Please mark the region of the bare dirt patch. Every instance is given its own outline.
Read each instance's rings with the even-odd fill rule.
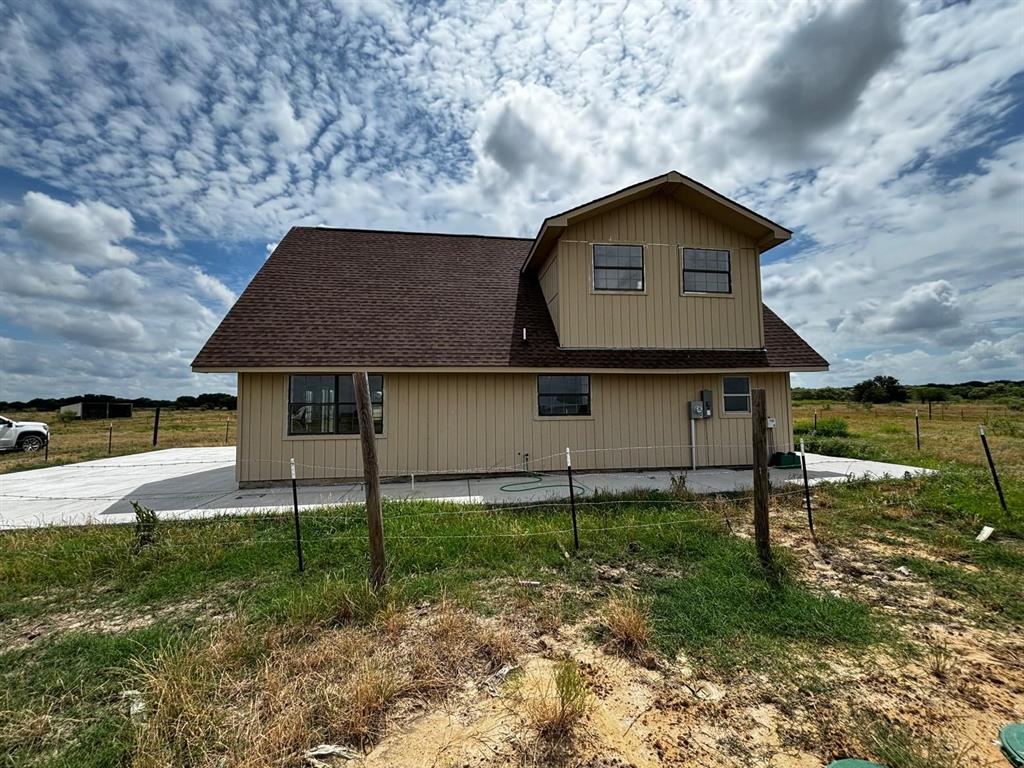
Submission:
[[[120,610],[105,606],[100,607],[90,606],[72,607],[29,617],[16,617],[0,623],[0,648],[11,651],[24,649],[42,641],[75,631],[104,634],[114,634],[144,628],[162,620],[201,617],[207,621],[219,620],[225,616],[223,608],[216,600],[192,599],[169,604],[141,608],[134,606]]]

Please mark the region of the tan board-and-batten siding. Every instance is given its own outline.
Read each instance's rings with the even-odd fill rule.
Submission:
[[[537,417],[536,374],[524,373],[385,373],[384,434],[378,437],[378,452],[382,476],[511,472],[525,467],[528,453],[530,470],[564,470],[564,448],[573,448],[574,467],[581,470],[631,468],[686,467],[690,464],[688,401],[697,399],[702,388],[714,391],[716,415],[695,425],[698,466],[750,465],[751,426],[749,416],[725,416],[722,411],[722,374],[620,374],[596,373],[591,375],[592,415],[588,417]],[[358,436],[288,436],[287,373],[239,373],[237,480],[248,485],[288,479],[290,458],[296,458],[298,477],[304,480],[358,478],[362,471]],[[790,450],[792,441],[788,373],[737,373],[729,375],[750,375],[752,388],[766,388],[769,416],[776,419],[775,450]]]
[[[753,239],[670,197],[654,195],[569,226],[538,275],[562,348],[591,348],[760,349],[764,344],[759,274],[759,253]],[[593,291],[592,246],[600,244],[635,244],[644,246],[645,289],[642,293]],[[731,252],[731,294],[682,294],[680,247],[722,249]]]

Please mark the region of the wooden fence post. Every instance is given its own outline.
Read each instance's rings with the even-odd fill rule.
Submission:
[[[751,389],[752,417],[753,478],[754,494],[754,529],[758,555],[764,568],[769,568],[772,562],[769,538],[769,519],[768,515],[769,497],[769,487],[767,447],[766,396],[764,389]]]
[[[355,393],[362,449],[365,486],[365,501],[369,534],[370,580],[375,590],[381,587],[387,582],[379,477],[379,469],[376,450],[376,440],[368,378],[366,371],[351,374]]]

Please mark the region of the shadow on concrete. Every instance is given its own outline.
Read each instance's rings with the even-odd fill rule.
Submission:
[[[132,500],[157,512],[175,512],[202,511],[205,515],[234,514],[271,507],[292,508],[292,490],[289,486],[238,490],[232,465],[142,484],[98,513],[104,515],[133,515]],[[354,494],[361,500],[361,487],[355,484],[347,483],[328,486],[299,486],[299,506],[306,507],[340,503],[353,500]]]

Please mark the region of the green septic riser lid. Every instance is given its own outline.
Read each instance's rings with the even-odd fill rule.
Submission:
[[[885,768],[887,767],[876,763],[859,759],[848,758],[835,761],[829,764],[828,768]]]
[[[1003,753],[1015,768],[1020,768],[1024,767],[1024,724],[1018,723],[1005,725],[999,732],[999,739]]]

